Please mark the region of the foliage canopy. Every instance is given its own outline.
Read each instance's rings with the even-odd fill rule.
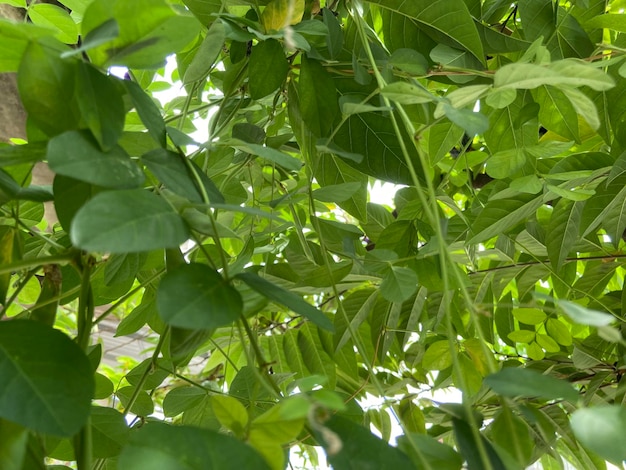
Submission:
[[[316,467],[320,445],[335,469],[523,469],[535,461],[552,470],[567,461],[581,469],[603,469],[626,459],[626,386],[620,381],[624,368],[626,184],[626,21],[624,0],[326,0],[63,0],[58,4],[14,0],[1,2],[26,9],[27,23],[0,22],[0,72],[16,72],[21,100],[28,114],[28,139],[0,146],[0,378],[0,466],[7,470],[40,469],[53,460],[77,463],[78,469],[284,469],[287,465]],[[93,340],[98,324],[110,316],[118,319],[117,337],[144,331],[155,342],[149,359],[140,363],[127,357],[114,368],[102,364],[103,347]],[[393,208],[368,200],[373,181],[394,182]],[[33,164],[45,160],[56,176],[51,187],[30,184]],[[462,391],[462,404],[440,402],[438,392],[452,387]],[[47,227],[43,204],[52,200],[59,222]],[[114,65],[127,68],[122,79],[108,72]],[[165,89],[171,98],[156,100]]]

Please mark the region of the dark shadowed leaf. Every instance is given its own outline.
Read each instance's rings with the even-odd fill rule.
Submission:
[[[301,65],[298,87],[302,119],[314,135],[321,137],[327,136],[332,130],[335,119],[339,114],[339,106],[337,102],[337,92],[335,88],[334,82],[330,75],[320,63],[320,62],[303,57]]]
[[[282,47],[280,43],[274,39],[270,39],[259,43],[253,47],[250,57],[249,70],[249,86],[250,96],[254,99],[259,99],[264,97],[275,91],[282,85],[286,78],[289,66]]]
[[[346,418],[336,415],[316,429],[316,435],[323,445],[330,463],[337,470],[359,469],[364,470],[377,470],[383,468],[392,468],[398,470],[407,470],[415,468],[407,455],[372,434],[370,430]]]
[[[87,358],[77,345],[64,334],[38,322],[14,320],[0,323],[0,380],[4,385],[0,389],[0,416],[20,424],[36,432],[71,437],[86,423],[94,388],[93,372]]]
[[[120,456],[118,464],[118,470],[151,470],[157,468],[164,470],[235,470],[249,469],[269,470],[267,463],[249,446],[233,437],[204,429],[186,426],[174,426],[161,423],[149,423],[133,435]]]
[[[460,470],[463,463],[462,457],[451,447],[438,441],[432,437],[424,434],[412,433],[398,437],[398,444],[399,448],[412,458],[413,462],[419,467],[424,466],[424,460],[433,468],[440,470]]]
[[[276,285],[255,274],[249,272],[247,273],[239,273],[236,277],[244,282],[249,286],[269,299],[280,304],[284,305],[292,310],[296,313],[304,316],[320,327],[330,331],[334,330],[332,322],[319,310],[305,301],[299,296]]]
[[[31,120],[44,132],[49,136],[53,136],[77,127],[79,119],[72,106],[67,105],[73,100],[76,62],[63,60],[59,58],[58,46],[50,47],[49,42],[41,43],[32,41],[26,49],[19,70],[17,82],[22,102]]]
[[[129,80],[125,80],[124,83],[129,94],[132,102],[136,110],[151,136],[158,142],[161,147],[166,147],[166,127],[158,107],[154,102],[151,97],[144,92],[139,85]]]
[[[95,458],[110,458],[119,455],[122,448],[127,443],[130,430],[122,413],[114,409],[106,407],[98,407],[94,406],[91,410],[91,421],[93,445],[93,454]]]
[[[103,150],[107,151],[113,148],[121,136],[124,127],[125,111],[122,95],[123,88],[117,80],[100,72],[90,65],[80,62],[77,71],[75,95],[83,119]]]
[[[183,328],[196,329],[210,329],[228,325],[239,319],[242,313],[243,305],[239,292],[219,274],[208,266],[196,263],[182,265],[169,273],[162,279],[157,292],[157,304],[159,313],[165,322],[171,325]]]

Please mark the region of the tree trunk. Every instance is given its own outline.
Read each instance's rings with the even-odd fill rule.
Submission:
[[[0,101],[0,142],[6,142],[11,138],[26,139],[26,113],[20,102],[16,81],[16,77],[14,73],[5,73],[0,75],[0,95],[2,98]],[[0,4],[0,17],[6,18],[19,21],[23,19],[23,10],[4,4]]]

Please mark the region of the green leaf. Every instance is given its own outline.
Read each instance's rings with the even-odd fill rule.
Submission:
[[[447,340],[442,340],[432,343],[427,349],[422,358],[422,366],[427,370],[442,370],[446,369],[452,365],[452,352],[450,348],[450,342]]]
[[[119,84],[114,78],[103,74],[86,63],[81,62],[77,69],[76,86],[75,91],[78,104],[82,117],[103,150],[107,151],[113,148],[121,136],[123,131],[125,115],[126,114]]]
[[[53,35],[54,31],[44,27],[40,27],[29,23],[17,22],[4,18],[0,18],[0,48],[3,52],[0,55],[0,73],[5,72],[16,72],[20,65],[21,60],[27,48],[31,42],[36,41],[40,38],[48,37]]]
[[[425,75],[428,70],[428,62],[424,56],[415,50],[406,48],[399,48],[392,53],[389,59],[389,64],[396,68],[409,74],[418,76]]]
[[[308,377],[310,374],[304,362],[298,343],[298,333],[294,330],[290,330],[285,333],[282,343],[284,355],[290,371],[295,375],[297,379]]]
[[[579,229],[583,208],[583,203],[570,201],[565,199],[561,199],[554,208],[547,229],[550,234],[546,241],[546,246],[551,263],[555,270],[558,271],[578,240]]]
[[[80,47],[65,52],[61,54],[61,58],[73,57],[114,39],[118,37],[119,33],[119,27],[117,21],[112,19],[106,21],[85,35],[81,42]]]
[[[546,314],[539,309],[535,308],[515,308],[512,312],[514,317],[520,322],[525,324],[532,325],[537,325],[543,323],[546,318]]]
[[[458,109],[447,103],[443,103],[443,112],[448,119],[456,125],[464,129],[469,136],[473,136],[484,133],[489,127],[489,121],[486,116],[478,112],[474,112],[468,109]]]
[[[327,26],[328,32],[326,39],[327,48],[331,59],[336,60],[343,48],[343,40],[344,42],[343,31],[341,25],[331,10],[325,7],[322,11],[324,24]]]
[[[527,163],[527,154],[523,148],[512,148],[514,149],[503,150],[495,153],[487,160],[486,173],[490,176],[496,179],[501,179],[508,178],[516,174]]]
[[[283,305],[289,308],[298,314],[302,315],[310,320],[319,327],[332,332],[334,328],[332,323],[322,312],[305,301],[299,296],[278,286],[251,272],[237,274],[235,277],[243,281],[250,287],[263,295],[272,301]]]
[[[145,470],[157,468],[161,470],[178,470],[182,468],[189,470],[204,470],[208,469],[239,470],[245,468],[263,470],[269,470],[268,465],[257,453],[244,443],[232,437],[209,430],[187,426],[174,426],[162,423],[149,423],[132,435],[128,443],[124,448],[119,458],[117,468],[121,470]]]
[[[615,85],[614,80],[600,69],[577,59],[564,59],[544,66],[530,63],[513,63],[505,65],[498,70],[494,77],[494,87],[498,88],[531,89],[546,85],[557,86],[570,86],[574,87],[587,86],[598,91],[605,91],[610,89]]]
[[[399,81],[385,86],[381,91],[382,95],[387,98],[398,103],[407,105],[427,103],[436,101],[436,97],[429,92],[424,88],[415,84]]]
[[[533,453],[534,443],[531,438],[531,429],[521,418],[512,413],[509,407],[505,406],[495,417],[489,428],[492,442],[508,452],[511,456],[515,457],[517,463],[527,465],[531,463]]]
[[[338,202],[340,207],[354,217],[363,222],[367,221],[367,212],[366,208],[367,200],[367,189],[368,177],[356,169],[352,167],[333,155],[323,153],[318,155],[316,163],[313,170],[313,174],[320,185],[320,191],[327,187],[342,186],[350,184],[358,184],[358,188],[350,197]]]
[[[598,130],[601,124],[596,105],[586,94],[577,89],[562,87],[561,90],[569,100],[572,105],[578,114],[584,118],[593,130]]]
[[[143,172],[124,150],[119,146],[115,146],[109,151],[101,151],[98,144],[87,131],[69,131],[52,138],[48,144],[47,159],[52,170],[59,174],[100,186],[119,189],[134,188],[141,186],[145,178]]]
[[[364,158],[362,162],[358,164],[349,160],[345,162],[362,172],[380,179],[400,184],[412,184],[410,173],[406,164],[401,145],[395,135],[394,129],[389,117],[378,113],[361,113],[350,116],[337,132],[334,141],[339,147],[351,153],[361,154]],[[407,134],[402,133],[402,138],[417,172],[421,175],[421,170],[415,146]]]
[[[471,228],[473,236],[466,243],[471,244],[487,240],[510,229],[535,212],[543,203],[543,196],[533,197],[529,195],[524,195],[514,198],[497,200],[488,202],[484,209],[478,215]]]
[[[290,416],[290,412],[286,405],[289,402],[283,402],[274,406],[256,418],[255,418],[250,427],[250,437],[254,444],[260,441],[272,442],[278,444],[285,444],[295,439],[302,429],[308,408],[307,400],[303,400],[298,406],[304,408],[295,413],[295,416]],[[290,397],[291,403],[295,404],[294,397]]]
[[[78,40],[78,27],[68,12],[59,6],[53,4],[40,3],[28,6],[28,16],[35,25],[51,28],[55,31],[55,37],[62,42],[69,44],[75,44]]]
[[[568,327],[567,328],[566,324],[554,318],[549,318],[546,323],[546,327],[547,331],[552,338],[559,344],[566,346],[572,346],[572,337]]]
[[[567,139],[578,141],[580,140],[578,120],[576,110],[564,92],[555,87],[549,86],[539,86],[533,93],[536,102],[540,105],[539,116],[540,121],[547,129],[552,131]]]
[[[334,415],[331,419],[315,429],[316,436],[323,446],[327,454],[328,459],[333,468],[337,470],[362,469],[371,469],[392,468],[396,470],[411,470],[415,468],[408,457],[398,449],[391,446],[371,433],[369,429],[359,425],[353,421],[339,415]]]
[[[380,288],[381,295],[390,302],[403,302],[409,298],[414,294],[417,288],[418,281],[417,274],[410,268],[396,266],[392,266],[385,271]]]
[[[136,387],[128,386],[117,389],[115,393],[125,410],[129,408],[129,412],[142,417],[151,415],[154,411],[154,404],[148,392],[141,390],[136,396],[135,402],[131,405],[130,400],[136,393]]]
[[[91,410],[90,418],[91,424],[93,444],[93,458],[102,459],[116,457],[126,443],[130,434],[130,430],[122,413],[112,408],[95,406]]]
[[[437,0],[433,1],[419,0],[408,2],[402,0],[369,0],[369,3],[377,4],[382,8],[402,15],[414,22],[436,41],[469,51],[482,63],[484,63],[484,52],[480,37],[468,8],[463,0]]]
[[[508,333],[507,337],[511,340],[518,343],[525,343],[530,344],[535,338],[535,332],[526,330],[516,330]]]
[[[313,191],[312,194],[313,198],[323,202],[343,202],[350,198],[361,188],[361,184],[358,182],[353,182],[349,183],[344,183],[322,187]]]
[[[565,399],[573,403],[577,403],[579,396],[578,391],[567,382],[548,375],[544,375],[534,370],[521,368],[507,367],[496,373],[488,375],[484,380],[486,384],[490,387],[497,393],[501,395],[512,397],[539,398],[548,400]]]
[[[29,434],[27,429],[15,423],[0,418],[0,464],[4,470],[21,470],[24,468],[23,464],[27,453]]]
[[[89,50],[88,55],[96,65],[104,67],[115,65],[121,65],[136,69],[157,68],[162,65],[167,56],[182,49],[198,36],[201,25],[191,14],[182,10],[177,14],[165,0],[138,0],[133,2],[102,0],[94,0],[85,11],[82,23],[82,34],[87,34],[108,20],[115,19],[119,27],[119,36],[112,40]]]
[[[170,362],[160,359],[154,362],[150,359],[146,359],[133,368],[125,377],[130,384],[145,390],[152,390],[158,387],[170,374],[168,369],[172,369],[172,365]],[[143,379],[146,374],[147,374],[147,378]]]
[[[209,25],[215,20],[215,16],[212,15],[218,13],[222,10],[222,0],[183,0],[183,2],[189,9],[200,21],[204,25]]]
[[[507,468],[491,443],[482,434],[474,432],[470,424],[464,419],[460,419],[453,414],[452,422],[453,426],[455,439],[457,442],[459,450],[461,454],[467,462],[467,469],[481,469],[488,466],[494,470],[504,470]],[[484,454],[478,451],[480,444],[485,450]],[[480,438],[481,444],[477,443]]]
[[[22,103],[28,114],[29,118],[44,132],[50,137],[78,127],[78,117],[69,103],[73,102],[76,64],[59,58],[59,53],[56,47],[50,47],[47,43],[31,42],[25,51],[18,71],[17,82]]]
[[[379,297],[379,290],[369,289],[363,289],[354,292],[345,298],[343,303],[346,319],[342,314],[335,315],[335,325],[336,329],[335,340],[335,352],[340,351],[351,338],[350,330],[357,331],[362,323],[369,317],[371,311]],[[350,322],[351,328],[347,328],[346,320]]]
[[[157,305],[159,314],[166,323],[182,328],[197,329],[210,329],[228,325],[239,319],[243,310],[243,301],[238,291],[218,273],[204,264],[192,263],[183,265],[167,273],[160,282],[157,292]]]
[[[143,91],[139,85],[129,80],[125,80],[124,83],[129,94],[132,102],[140,118],[148,130],[149,133],[160,146],[165,148],[167,144],[167,140],[166,127],[164,121],[159,109],[150,96]]]
[[[92,368],[87,358],[77,345],[64,334],[38,322],[13,320],[0,323],[0,380],[4,385],[0,390],[0,416],[20,424],[35,432],[69,437],[74,435],[87,421],[94,389],[94,382]]]
[[[555,353],[560,351],[559,345],[549,336],[542,334],[536,334],[536,343],[540,346],[546,351],[550,353]]]
[[[70,235],[73,243],[84,250],[117,253],[124,253],[150,251],[155,249],[177,247],[189,238],[189,232],[181,218],[168,204],[164,199],[146,191],[135,190],[110,191],[99,193],[79,209],[75,216],[71,226]]]
[[[299,171],[304,163],[300,160],[273,148],[261,145],[249,143],[239,143],[239,141],[227,141],[231,146],[245,152],[262,157],[275,163],[290,171]]]
[[[587,308],[577,303],[564,300],[560,300],[557,305],[561,310],[575,322],[580,324],[599,327],[606,326],[614,322],[616,320],[613,316],[603,312]]]
[[[626,199],[620,199],[616,198],[611,204],[611,208],[607,213],[605,218],[602,224],[610,238],[614,246],[617,247],[625,232],[626,228]]]
[[[183,78],[183,84],[188,84],[200,80],[205,80],[209,72],[213,67],[217,58],[218,58],[224,44],[225,38],[225,29],[222,21],[214,21],[209,28],[206,35],[193,58],[186,71]]]
[[[238,399],[224,395],[215,395],[211,398],[211,402],[215,415],[222,425],[232,432],[237,436],[243,436],[247,428],[249,417],[246,409]]]
[[[302,354],[302,358],[306,367],[311,374],[315,374],[326,377],[329,389],[334,390],[336,383],[336,367],[332,359],[324,350],[321,343],[316,329],[311,328],[310,324],[299,330],[298,335],[298,347]]]
[[[596,194],[591,197],[585,204],[583,211],[581,224],[582,228],[582,236],[585,236],[598,227],[598,225],[604,222],[606,218],[620,207],[626,197],[626,173],[618,176],[605,185],[599,185],[596,189]]]
[[[614,30],[620,32],[626,32],[626,19],[623,14],[603,14],[594,17],[588,20],[584,24],[585,28],[591,29],[596,28],[605,28]]]
[[[102,190],[102,189],[93,185],[61,175],[56,175],[53,184],[54,202],[55,210],[61,224],[66,231],[69,232],[73,218],[82,205],[88,201],[96,194]]]
[[[248,85],[250,96],[254,99],[260,99],[270,94],[275,91],[284,83],[288,73],[289,67],[283,48],[277,40],[273,39],[269,39],[258,43],[258,44],[252,48],[248,67],[249,73],[249,80]]]
[[[398,437],[398,447],[412,458],[413,462],[417,465],[422,465],[425,459],[431,467],[440,470],[461,470],[463,463],[463,458],[450,446],[442,443],[430,436],[425,434],[409,433],[409,434]]]
[[[601,457],[610,461],[616,465],[621,465],[626,458],[626,448],[623,444],[623,437],[626,432],[626,410],[621,406],[615,405],[578,409],[571,415],[571,424],[573,432],[582,444]]]
[[[333,129],[335,120],[339,113],[339,106],[337,102],[337,93],[333,79],[319,61],[308,59],[304,56],[301,62],[300,75],[298,83],[298,92],[299,104],[303,121],[315,136],[320,137],[324,137],[330,134]]]
[[[555,9],[550,0],[537,0],[533,2],[525,2],[519,7],[520,13],[523,23],[523,33],[525,38],[531,41],[541,37],[545,39],[551,38],[556,29],[556,18]]]
[[[6,171],[0,169],[0,195],[8,200],[26,200],[38,202],[43,202],[52,200],[52,195],[48,189],[44,187],[31,186],[24,188],[19,185]]]
[[[203,402],[207,396],[207,391],[197,387],[191,386],[178,386],[180,387],[173,388],[165,397],[163,401],[163,412],[166,417],[175,417],[186,411],[195,407]]]
[[[197,183],[189,169],[189,166],[193,166],[200,178],[204,180],[209,178],[191,161],[186,162],[182,159],[186,158],[178,153],[163,149],[156,149],[142,155],[141,159],[149,170],[170,190],[186,198],[192,202],[202,203],[204,200],[202,193],[197,187]],[[211,195],[210,200],[216,202],[224,202],[223,196],[214,193],[215,184],[211,183],[204,185],[204,191]],[[217,196],[218,200],[214,200]]]
[[[43,160],[46,154],[46,143],[28,143],[30,144],[16,145],[8,145],[0,146],[0,168],[28,163],[34,163]]]
[[[272,0],[266,6],[261,16],[261,22],[266,32],[277,31],[291,25],[299,23],[304,13],[305,5],[305,0]]]

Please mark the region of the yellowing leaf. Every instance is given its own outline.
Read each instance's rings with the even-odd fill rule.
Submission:
[[[452,358],[450,348],[450,344],[446,339],[432,343],[425,353],[422,360],[422,366],[427,370],[444,370],[452,365]]]
[[[215,415],[221,424],[233,432],[237,435],[242,435],[248,422],[248,415],[246,410],[239,400],[230,396],[220,395],[216,395],[211,398],[211,402]]]
[[[536,308],[515,308],[512,312],[515,318],[520,322],[526,324],[532,325],[536,325],[542,323],[546,318],[546,314],[540,310]]]
[[[293,25],[299,23],[304,13],[305,4],[304,0],[272,0],[266,7],[261,16],[261,22],[264,27],[266,32],[282,29],[289,25]]]
[[[509,339],[518,343],[530,343],[535,337],[535,332],[526,330],[517,330],[512,332],[507,335]]]

